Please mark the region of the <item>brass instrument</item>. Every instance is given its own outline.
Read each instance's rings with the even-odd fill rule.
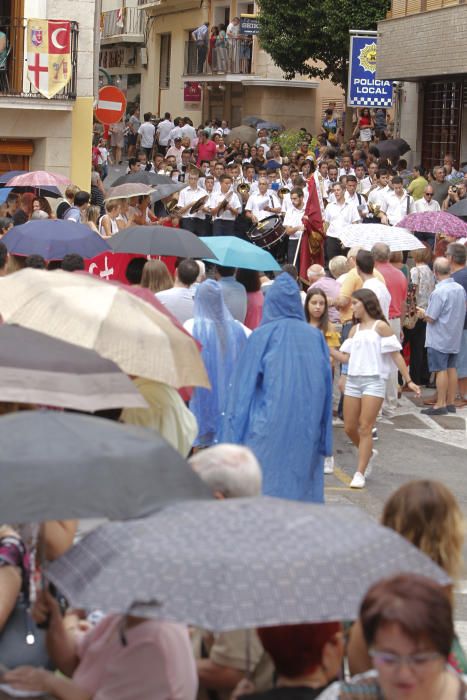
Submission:
[[[376,204],[368,203],[368,208],[370,213],[376,217],[378,217],[381,211],[381,209],[380,205]]]
[[[197,200],[193,203],[189,210],[189,213],[192,214],[196,213],[205,203],[208,199],[208,195],[205,195]]]
[[[290,194],[290,190],[291,191],[288,187],[284,186],[282,186],[278,191],[278,196],[281,201],[283,200],[286,194]]]
[[[244,182],[242,183],[240,183],[237,187],[237,192],[242,195],[250,192],[251,188],[249,184],[250,183]]]
[[[176,198],[171,198],[165,205],[166,211],[170,214],[176,214],[178,209],[179,210],[181,209],[178,205],[178,199]]]

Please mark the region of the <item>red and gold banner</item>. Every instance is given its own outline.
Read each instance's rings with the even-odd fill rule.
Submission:
[[[51,98],[65,87],[71,78],[71,30],[70,21],[64,20],[29,19],[27,27],[27,46],[28,78],[34,87],[46,98]]]

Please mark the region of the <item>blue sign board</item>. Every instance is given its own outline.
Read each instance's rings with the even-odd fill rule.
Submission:
[[[350,43],[349,74],[347,105],[353,107],[380,107],[387,108],[392,106],[393,100],[393,81],[376,79],[377,37],[367,37],[351,36]]]
[[[253,15],[241,15],[240,20],[240,35],[254,36],[259,34],[259,21],[257,17]]]

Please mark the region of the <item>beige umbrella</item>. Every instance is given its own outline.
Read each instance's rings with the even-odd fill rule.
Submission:
[[[155,191],[155,188],[143,183],[135,183],[131,182],[122,184],[115,187],[111,187],[106,193],[105,200],[118,199],[124,199],[139,196],[144,196],[149,195]]]
[[[226,139],[227,144],[232,143],[236,138],[240,139],[242,143],[246,142],[250,145],[254,144],[257,138],[257,130],[249,126],[243,125],[232,129],[227,136]]]
[[[0,279],[0,314],[4,321],[17,324],[81,346],[93,349],[102,356],[112,360],[127,374],[148,378],[178,388],[185,386],[195,386],[210,387],[206,371],[196,344],[192,338],[174,325],[168,317],[143,300],[128,292],[122,287],[108,283],[85,273],[70,273],[59,270],[52,272],[28,268]]]

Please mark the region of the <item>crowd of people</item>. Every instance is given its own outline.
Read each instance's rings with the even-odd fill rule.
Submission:
[[[108,138],[98,133],[93,152],[90,192],[69,185],[58,202],[30,193],[10,193],[0,208],[0,234],[29,221],[58,218],[86,225],[105,239],[131,226],[158,224],[185,229],[199,236],[236,236],[250,241],[249,234],[271,216],[280,220],[286,245],[272,250],[281,262],[280,273],[231,267],[179,257],[172,271],[162,259],[133,258],[126,269],[127,283],[147,289],[197,342],[212,388],[197,387],[186,396],[162,386],[156,397],[144,377],[134,380],[151,408],[123,411],[119,419],[158,431],[182,454],[217,499],[271,497],[324,504],[325,475],[334,473],[332,425],[341,422],[354,450],[355,471],[349,487],[364,489],[378,460],[378,417],[394,415],[403,390],[420,397],[423,385],[437,388],[421,412],[429,416],[450,415],[467,404],[466,242],[417,231],[421,247],[409,254],[392,251],[382,239],[367,250],[360,246],[345,248],[340,239],[344,226],[361,223],[395,226],[407,213],[444,210],[466,197],[467,174],[456,170],[450,154],[428,175],[420,165],[409,171],[405,160],[381,158],[373,139],[386,139],[386,115],[362,110],[350,140],[343,142],[332,106],[316,140],[303,128],[295,149],[285,154],[277,132],[259,130],[254,144],[231,138],[226,121],[195,128],[188,117],[156,121],[148,111],[140,122],[138,109],[133,110],[126,135],[122,124],[114,126]],[[36,586],[42,564],[35,552],[52,561],[71,548],[78,531],[78,521],[53,521],[37,525],[10,523],[0,526],[0,664],[6,659],[4,631],[13,625],[18,599],[31,599],[41,653],[35,664],[17,656],[2,670],[1,682],[21,691],[39,691],[59,700],[193,700],[197,698],[331,699],[444,700],[467,697],[467,661],[453,626],[453,591],[415,574],[399,574],[371,585],[363,599],[358,620],[269,627],[212,634],[177,623],[121,614],[68,609],[60,594]],[[386,502],[381,523],[403,536],[441,567],[454,581],[462,571],[463,518],[454,496],[441,483],[425,480],[404,484]],[[154,172],[182,185],[178,191],[152,204],[150,195],[124,199],[107,197],[109,162],[120,163],[127,148],[129,173]],[[86,262],[77,254],[50,262],[38,255],[12,256],[0,241],[0,276],[27,267],[84,271]],[[304,271],[300,263],[301,249],[309,243],[309,218],[321,221],[321,231]],[[209,61],[209,47],[203,34],[197,60]],[[25,407],[2,404],[2,414]],[[214,48],[223,29],[213,28]],[[199,27],[192,38],[201,42]]]

